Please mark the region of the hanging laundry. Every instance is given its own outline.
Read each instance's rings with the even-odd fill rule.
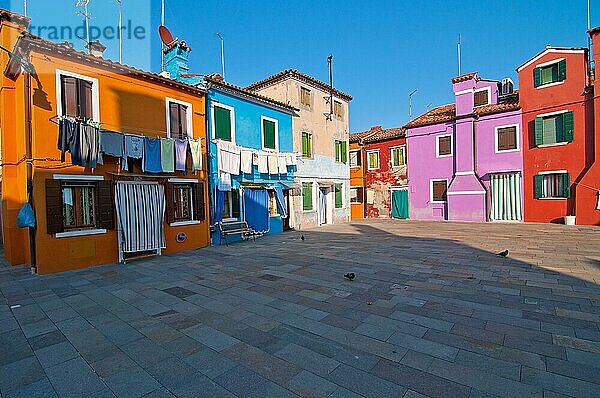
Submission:
[[[231,174],[224,172],[219,172],[218,187],[219,191],[231,191],[232,187],[232,183]]]
[[[187,161],[188,143],[188,139],[175,139],[175,161],[176,165],[175,170],[180,171],[187,172]]]
[[[278,162],[278,173],[281,174],[286,174],[287,172],[287,168],[286,155],[284,154],[278,154],[278,158],[277,156]]]
[[[244,149],[242,149],[240,155],[241,171],[248,174],[252,173],[253,157],[254,154],[252,150]]]
[[[294,153],[288,153],[290,154],[286,154],[286,162],[287,166],[295,166],[297,165],[297,161],[296,154]]]
[[[259,173],[268,174],[269,170],[268,169],[268,158],[266,154],[262,152],[258,154],[258,169]]]
[[[218,167],[219,171],[227,172],[233,175],[240,175],[240,161],[241,163],[240,154],[240,148],[235,145],[228,142],[220,141],[217,143],[218,153]]]
[[[97,125],[87,124],[82,124],[80,128],[81,128],[82,149],[81,155],[83,160],[81,165],[85,167],[89,160],[89,168],[95,169],[97,166],[97,162],[99,155],[100,146],[99,145],[99,129]]]
[[[65,153],[70,150],[76,135],[78,132],[79,124],[73,119],[65,118],[59,118],[58,149],[61,150],[61,161],[64,162],[65,160]]]
[[[104,154],[120,158],[123,157],[124,149],[124,136],[122,133],[105,130],[100,130],[100,151]]]
[[[144,143],[144,137],[136,135],[128,134],[124,134],[124,150],[122,162],[122,169],[127,171],[128,167],[127,159],[130,158],[140,159],[143,157]]]
[[[200,138],[196,140],[192,139],[189,139],[189,143],[190,151],[192,159],[192,173],[198,170],[202,170],[202,163],[201,142]]]
[[[267,154],[268,164],[268,170],[269,174],[279,174],[278,163],[278,158],[276,154],[269,154],[268,156]]]
[[[160,138],[161,160],[161,167],[163,172],[172,173],[175,171],[175,143],[174,139],[168,138]]]
[[[161,162],[161,145],[160,138],[151,139],[147,137],[144,137],[144,151],[142,165],[143,165],[142,169],[144,172],[159,173],[162,171]]]

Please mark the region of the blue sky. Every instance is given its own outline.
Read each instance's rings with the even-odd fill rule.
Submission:
[[[352,95],[350,114],[351,131],[361,131],[373,125],[400,126],[408,121],[408,92],[419,89],[413,98],[413,117],[424,112],[429,104],[436,106],[453,101],[450,81],[457,73],[456,39],[460,32],[462,39],[462,72],[478,71],[481,76],[494,79],[510,77],[517,83],[515,68],[550,44],[556,46],[582,47],[587,45],[586,26],[587,0],[500,0],[483,2],[479,0],[415,1],[384,0],[380,1],[279,1],[214,1],[166,0],[166,21],[174,36],[185,39],[193,49],[190,55],[192,73],[220,72],[220,43],[214,32],[221,32],[225,38],[226,80],[243,86],[288,68],[295,68],[324,81],[328,80],[327,55],[334,54],[334,83],[337,88]],[[142,40],[126,40],[124,44],[124,63],[157,71],[160,48],[156,33],[160,12],[160,0],[123,0],[124,20],[132,20],[132,26],[143,26],[147,36]],[[35,25],[80,24],[81,18],[76,13],[74,0],[28,0],[28,12]],[[90,0],[92,24],[117,26],[117,0]],[[23,8],[22,0],[0,0],[0,6],[21,12]],[[592,25],[600,24],[600,0],[592,0]],[[110,46],[105,55],[118,60],[118,41],[101,40]]]

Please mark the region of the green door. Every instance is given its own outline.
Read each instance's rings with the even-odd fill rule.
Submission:
[[[407,219],[409,214],[408,211],[408,189],[396,189],[392,191],[392,218]]]

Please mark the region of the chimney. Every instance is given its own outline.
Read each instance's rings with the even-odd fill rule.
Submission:
[[[188,84],[195,85],[200,84],[203,80],[201,76],[189,74],[189,54],[192,50],[185,41],[176,40],[163,50],[164,54],[164,66],[166,74],[171,78]]]
[[[99,40],[95,40],[95,41],[88,43],[84,48],[88,49],[93,56],[101,58],[106,48]]]

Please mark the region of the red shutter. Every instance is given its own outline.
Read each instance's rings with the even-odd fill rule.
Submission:
[[[114,229],[114,208],[113,185],[112,181],[99,181],[97,189],[98,207],[97,206],[98,216],[98,228],[107,229]]]
[[[61,181],[53,179],[46,179],[46,216],[47,234],[55,234],[63,231],[63,209],[62,196]]]
[[[165,185],[166,214],[167,222],[169,225],[175,221],[175,213],[174,192],[174,188],[173,183],[167,182]]]
[[[62,116],[69,116],[74,117],[78,116],[77,101],[77,92],[76,81],[78,80],[72,77],[65,76],[61,76],[61,80]]]
[[[205,204],[204,187],[204,183],[193,184],[193,195],[194,217],[195,220],[204,221],[205,219]]]
[[[79,93],[79,112],[78,116],[88,119],[93,119],[92,88],[93,84],[89,81],[78,79]]]

